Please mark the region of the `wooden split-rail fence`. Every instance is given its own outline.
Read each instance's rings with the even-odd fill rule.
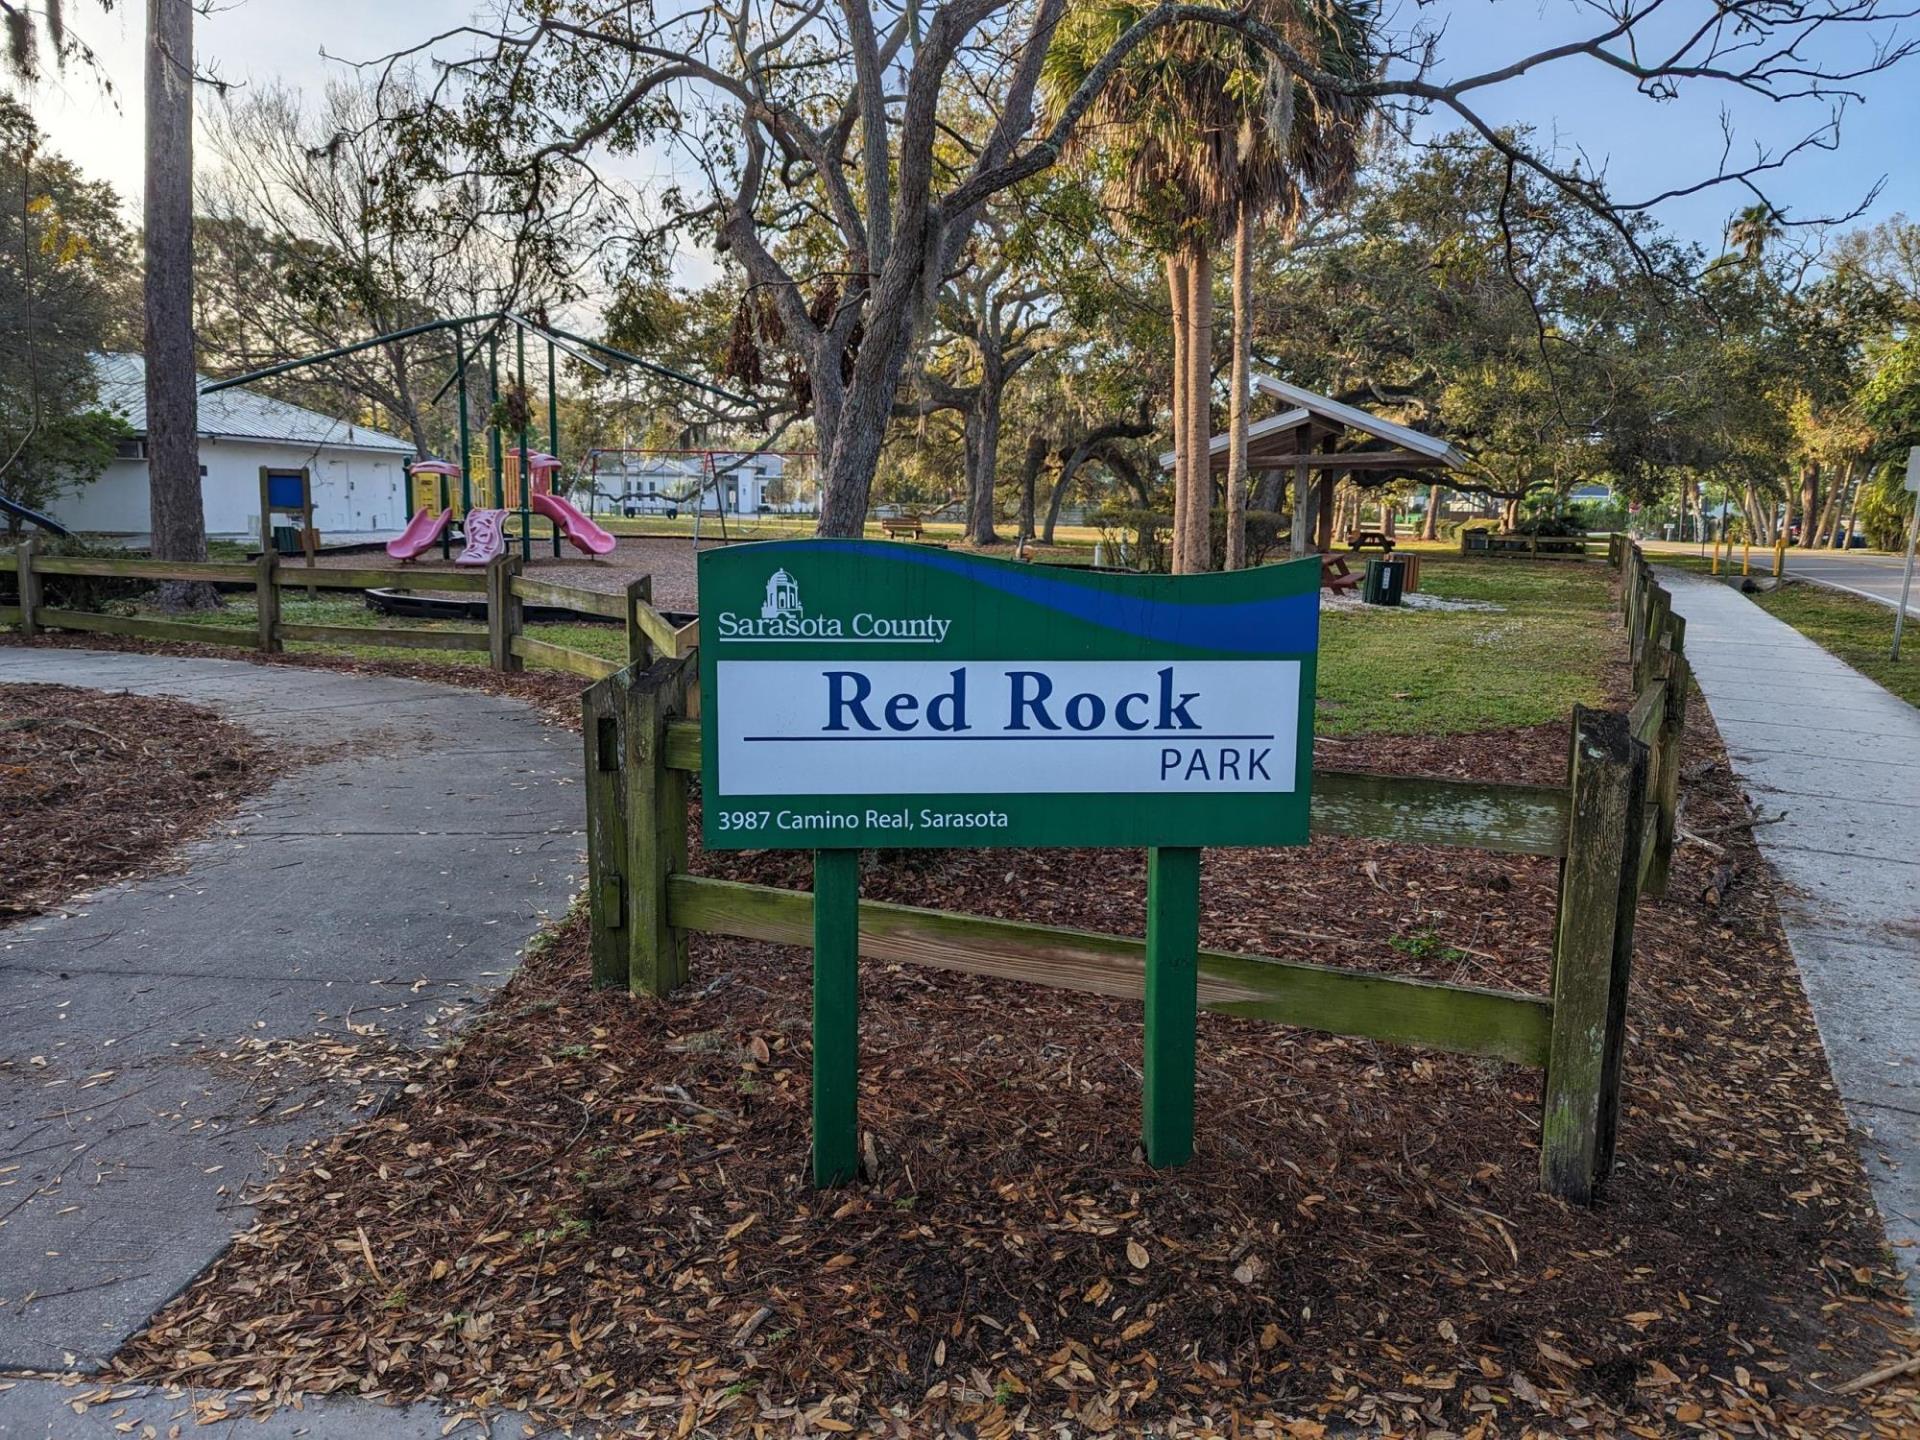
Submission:
[[[1549,994],[1539,995],[1217,951],[1198,954],[1199,1005],[1224,1014],[1543,1068],[1540,1169],[1544,1188],[1579,1203],[1589,1202],[1612,1168],[1618,1119],[1635,912],[1641,893],[1663,894],[1672,860],[1688,674],[1682,622],[1636,547],[1616,536],[1608,560],[1622,575],[1622,603],[1632,663],[1632,704],[1622,712],[1575,707],[1567,782],[1552,786],[1453,781],[1316,768],[1311,781],[1314,833],[1555,857],[1561,864]],[[688,874],[687,781],[702,764],[696,663],[684,646],[600,680],[584,694],[593,982],[663,996],[688,979],[687,937],[694,932],[806,947],[815,941],[813,894]],[[863,900],[857,905],[860,956],[1132,999],[1144,995],[1144,940]]]
[[[549,605],[626,624],[626,664],[692,652],[693,626],[678,627],[653,607],[650,577],[641,577],[615,593],[558,584],[523,574],[520,558],[501,556],[483,569],[428,571],[403,567],[357,568],[287,565],[271,550],[254,562],[180,562],[130,558],[72,557],[39,554],[32,538],[13,550],[0,550],[0,572],[15,573],[19,604],[0,607],[0,625],[18,626],[29,640],[45,629],[244,648],[279,654],[291,640],[338,648],[387,647],[485,654],[492,669],[517,672],[530,663],[597,681],[622,669],[624,662],[526,634],[524,611],[528,603]],[[42,603],[44,580],[52,575],[156,582],[195,581],[253,589],[258,621],[254,629],[51,607]],[[365,590],[385,588],[485,597],[486,624],[452,628],[301,624],[283,619],[280,599],[286,590]]]

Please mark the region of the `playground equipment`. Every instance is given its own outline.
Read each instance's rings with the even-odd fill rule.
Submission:
[[[18,522],[30,523],[51,534],[69,539],[72,533],[65,527],[41,513],[19,504],[0,493],[0,514]]]
[[[466,539],[465,563],[479,563],[484,552],[503,553],[507,542],[517,540],[522,560],[531,559],[533,515],[549,519],[555,556],[563,536],[587,554],[602,555],[614,549],[614,538],[552,490],[550,475],[540,484],[541,458],[547,469],[559,469],[557,366],[560,353],[586,368],[604,373],[615,365],[632,366],[734,403],[748,404],[744,397],[614,347],[511,312],[498,311],[424,323],[207,384],[200,391],[207,394],[328,362],[372,348],[451,331],[455,368],[430,403],[436,404],[457,386],[459,462],[424,460],[409,468],[413,516],[401,538],[389,543],[389,553],[400,559],[414,559],[437,540],[445,557],[451,550],[450,526],[458,521]],[[531,452],[532,404],[527,382],[527,334],[546,344],[546,455]],[[474,452],[469,371],[485,352],[485,470]],[[510,390],[502,388],[500,342],[505,329],[514,334],[514,381]],[[536,483],[521,486],[517,457],[526,457]],[[509,534],[506,521],[517,509],[518,529]],[[482,482],[477,505],[475,480]]]
[[[388,554],[403,560],[413,559],[439,540],[445,553],[450,547],[449,522],[460,518],[467,545],[456,564],[481,564],[504,551],[507,538],[506,521],[516,509],[522,516],[521,539],[530,532],[532,514],[539,514],[554,524],[556,544],[562,536],[584,553],[601,557],[617,547],[617,538],[552,490],[552,477],[563,463],[546,452],[510,453],[504,456],[497,486],[487,479],[482,487],[493,504],[473,507],[470,483],[463,482],[458,498],[453,494],[451,480],[462,475],[459,467],[444,460],[423,460],[409,467],[416,509],[404,534],[387,544]]]
[[[584,469],[591,494],[629,516],[691,514],[696,546],[706,517],[716,517],[725,538],[729,519],[772,514],[802,515],[818,513],[817,452],[809,450],[699,449],[652,447],[594,447],[587,452]]]
[[[386,545],[388,553],[396,559],[410,560],[429,548],[436,540],[441,543],[444,557],[449,549],[448,526],[455,514],[450,494],[452,480],[461,476],[460,467],[449,462],[435,459],[423,459],[407,467],[416,503],[425,485],[429,494],[437,481],[439,504],[418,504],[407,527],[401,536]]]

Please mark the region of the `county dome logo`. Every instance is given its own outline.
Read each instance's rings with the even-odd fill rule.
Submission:
[[[805,615],[797,583],[788,572],[782,568],[777,570],[768,578],[761,616],[763,620],[798,619]]]

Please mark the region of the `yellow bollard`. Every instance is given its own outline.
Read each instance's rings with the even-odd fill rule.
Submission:
[[[1773,577],[1777,579],[1783,578],[1786,552],[1786,538],[1784,531],[1777,540],[1774,549]]]
[[[1710,575],[1717,577],[1720,573],[1719,565],[1720,557],[1721,537],[1716,534],[1713,539],[1710,551]]]

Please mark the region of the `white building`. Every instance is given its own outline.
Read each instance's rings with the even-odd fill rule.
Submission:
[[[594,453],[593,470],[597,505],[626,514],[691,513],[697,504],[705,514],[715,514],[723,507],[728,515],[811,512],[810,498],[784,494],[785,456],[769,452],[655,452],[603,450]]]
[[[258,541],[261,468],[310,471],[315,525],[324,540],[388,536],[402,531],[408,520],[405,466],[414,453],[410,442],[240,388],[200,396],[198,406],[202,492],[208,536]],[[74,531],[143,541],[151,534],[149,484],[146,456],[145,358],[137,353],[95,356],[101,408],[117,413],[134,433],[121,442],[118,455],[97,480],[57,498],[48,508],[53,517]]]

